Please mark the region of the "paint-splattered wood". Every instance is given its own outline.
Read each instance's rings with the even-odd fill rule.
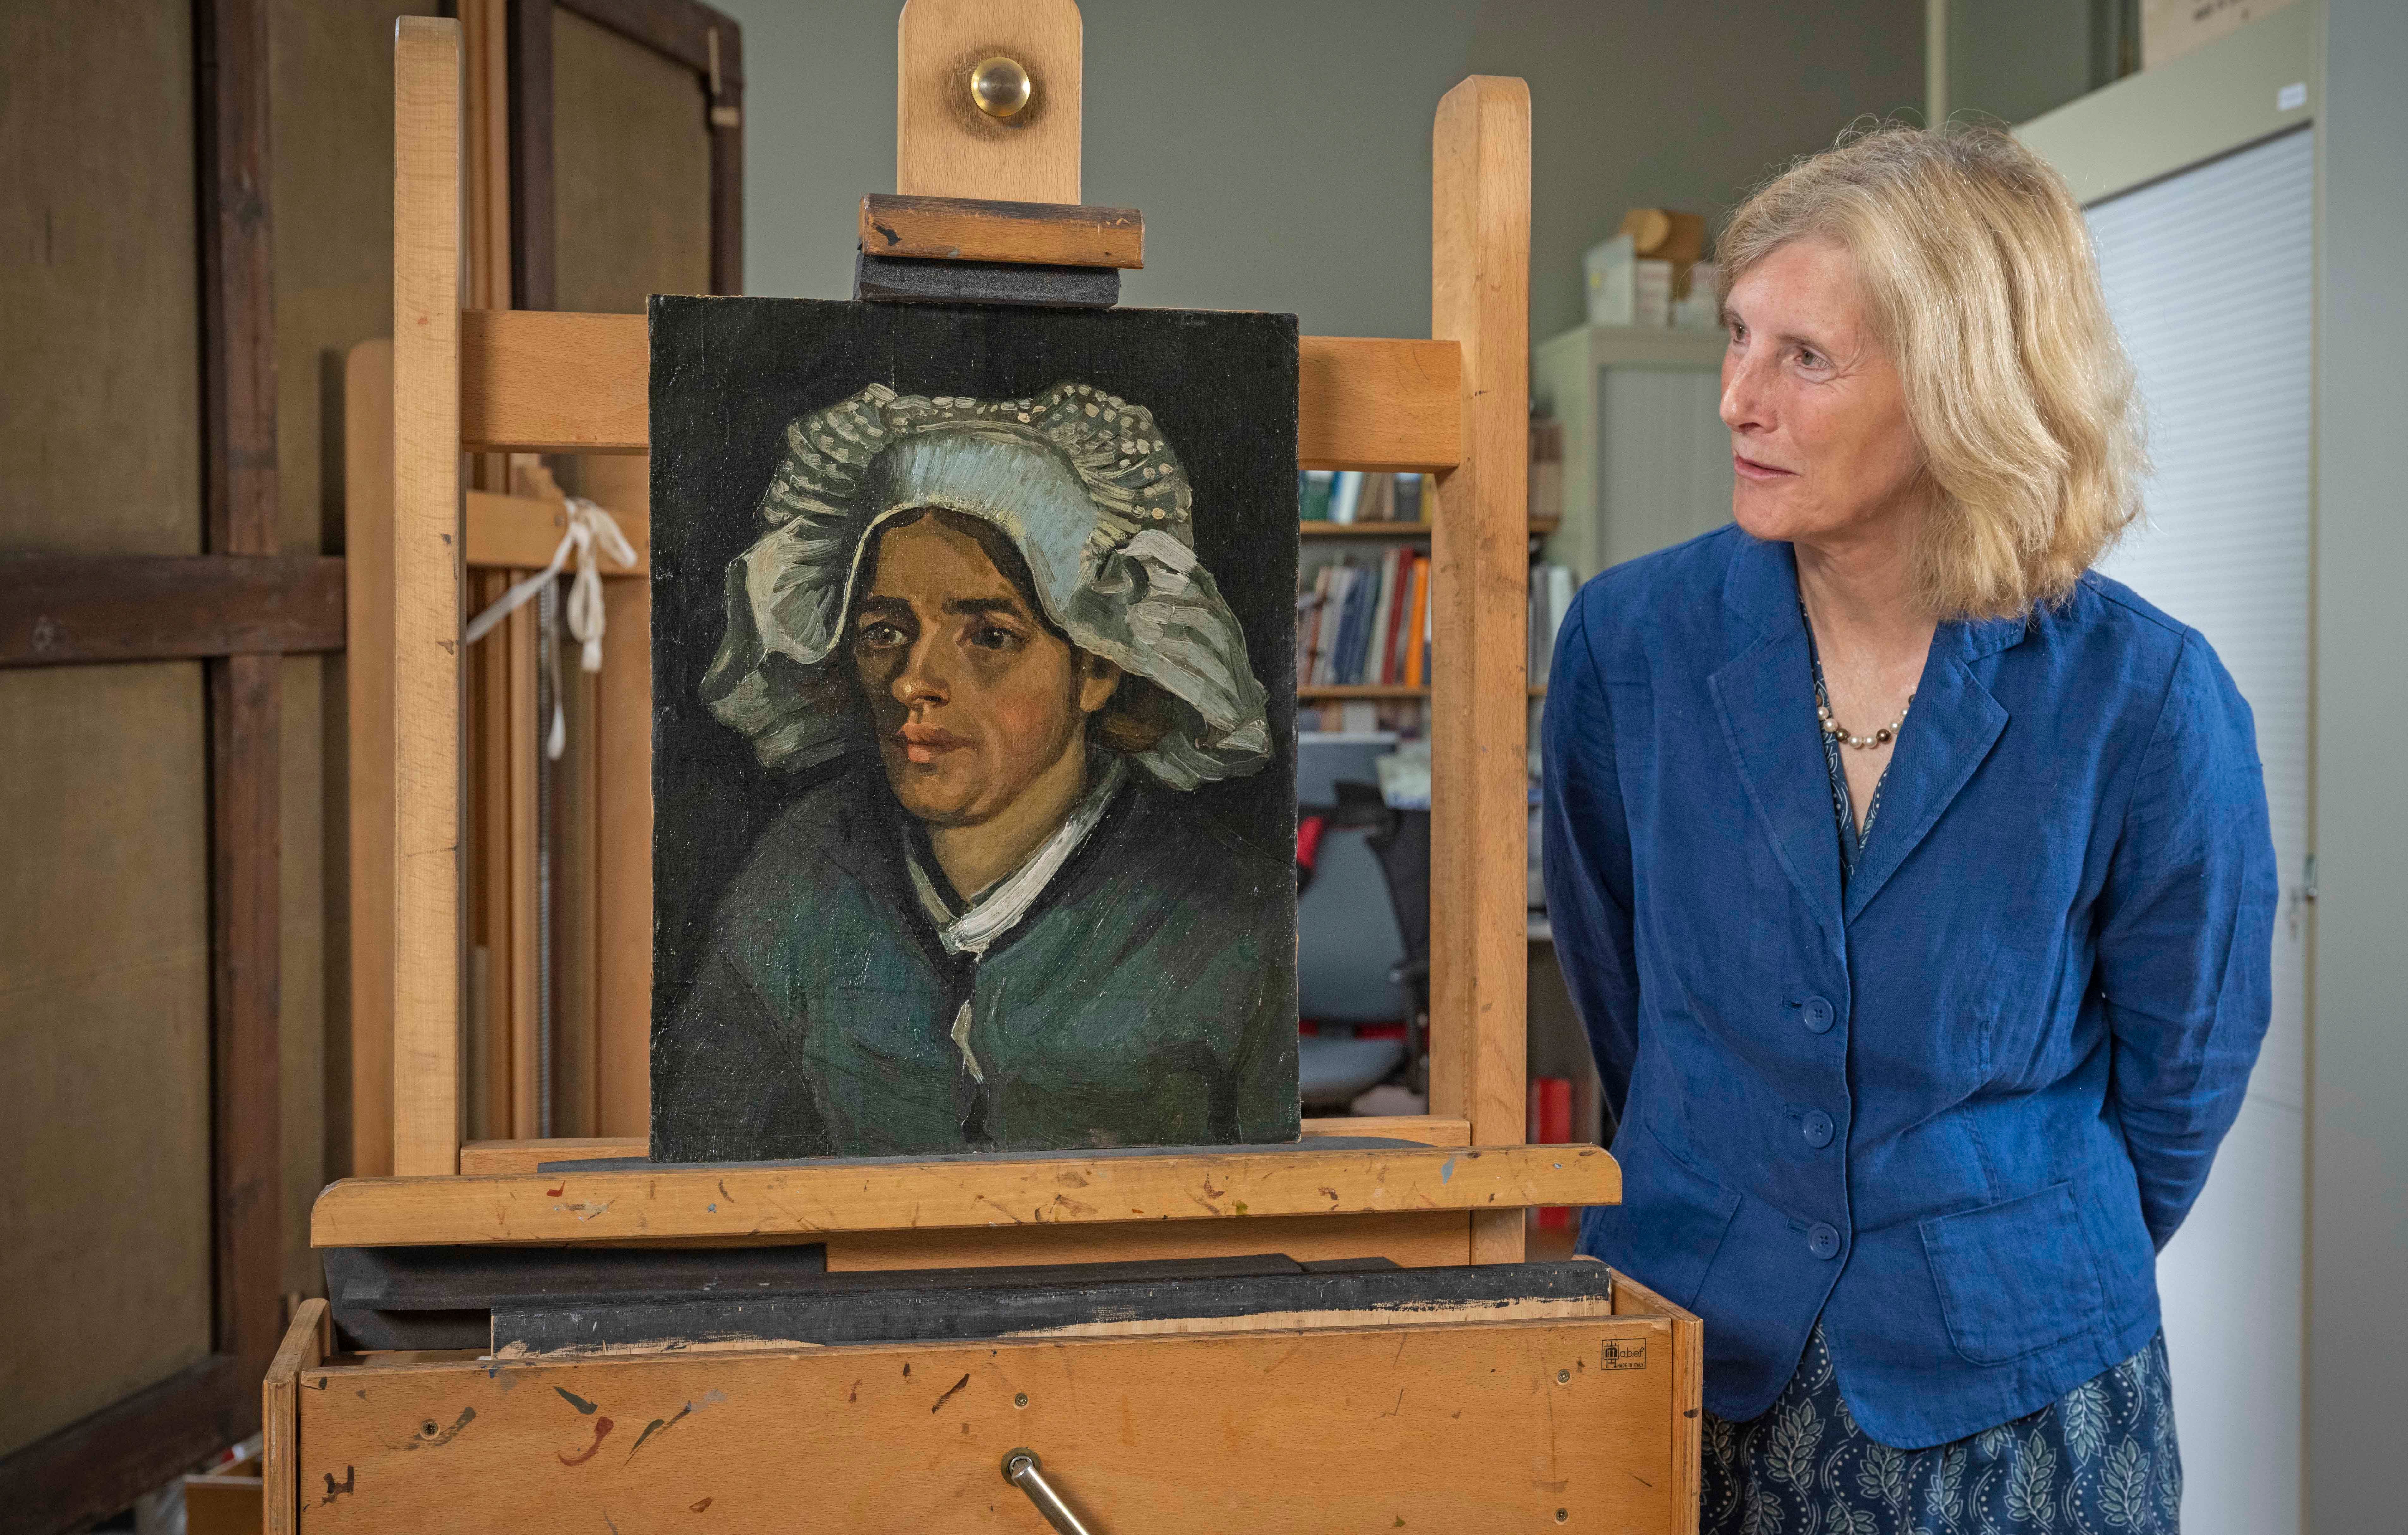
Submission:
[[[1239,1219],[1251,1216],[1398,1212],[1426,1210],[1497,1210],[1617,1202],[1620,1170],[1607,1152],[1587,1146],[1427,1147],[1393,1145],[1315,1147],[1296,1148],[860,1160],[634,1169],[480,1177],[348,1180],[329,1185],[313,1207],[314,1246],[774,1238],[831,1232]]]
[[[862,251],[880,256],[1125,268],[1143,267],[1143,218],[1136,208],[873,194],[864,197],[859,217]]]
[[[310,1531],[410,1529],[523,1532],[699,1528],[730,1531],[958,1529],[1020,1532],[1039,1528],[1033,1509],[999,1474],[1007,1452],[1029,1447],[1093,1528],[1109,1531],[1601,1530],[1656,1535],[1674,1529],[1670,1426],[1682,1411],[1662,1317],[1401,1327],[1248,1330],[1202,1335],[784,1350],[486,1366],[474,1360],[301,1371],[302,1527]]]
[[[907,0],[898,22],[896,192],[908,195],[1002,199],[1075,205],[1081,201],[1083,30],[1075,0]],[[973,104],[969,89],[970,71],[982,60],[996,54],[1013,59],[1025,68],[1033,86],[1026,105],[1008,119],[990,117]]]
[[[470,567],[535,571],[548,566],[567,528],[565,503],[531,497],[469,489],[465,495],[465,562]],[[597,550],[597,568],[605,577],[641,577],[649,574],[649,518],[643,511],[612,509],[613,518],[638,556],[635,566],[623,566],[606,552]]]
[[[460,317],[461,445],[473,452],[644,452],[649,447],[649,337],[644,316],[471,310]],[[1427,472],[1452,468],[1460,457],[1464,408],[1458,391],[1461,349],[1456,341],[1304,337],[1299,339],[1298,462],[1304,467],[1389,469]]]
[[[1461,344],[1462,463],[1435,479],[1432,603],[1439,635],[1432,694],[1432,821],[1430,1058],[1432,1108],[1469,1118],[1477,1142],[1520,1139],[1526,1117],[1526,481],[1530,108],[1524,81],[1475,75],[1450,90],[1439,107],[1434,138],[1432,333]],[[1474,1261],[1512,1261],[1522,1256],[1524,1227],[1518,1217],[1473,1216]]]
[[[642,1157],[648,1154],[648,1140],[644,1136],[470,1141],[461,1149],[460,1172],[473,1174],[536,1172],[547,1164],[571,1161]],[[1435,1146],[1469,1146],[1469,1122],[1432,1116],[1305,1118],[1301,1132],[1307,1140],[1335,1137],[1396,1139]]]

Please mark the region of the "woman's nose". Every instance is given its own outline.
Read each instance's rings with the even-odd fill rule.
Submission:
[[[1764,392],[1757,368],[1746,356],[1733,356],[1726,362],[1718,414],[1726,426],[1733,431],[1767,426]]]
[[[893,696],[907,706],[941,703],[949,697],[950,681],[942,669],[940,649],[932,637],[924,637],[911,645],[892,686]]]

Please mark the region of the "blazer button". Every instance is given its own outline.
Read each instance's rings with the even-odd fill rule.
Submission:
[[[1811,1146],[1819,1149],[1828,1146],[1834,1138],[1835,1126],[1830,1115],[1821,1111],[1813,1111],[1805,1115],[1801,1126],[1804,1138]]]
[[[1818,1259],[1829,1261],[1838,1255],[1841,1245],[1841,1235],[1837,1228],[1828,1224],[1818,1223],[1811,1227],[1808,1234],[1810,1253]]]
[[[1802,1005],[1802,1021],[1811,1031],[1819,1034],[1827,1033],[1833,1026],[1836,1016],[1834,1006],[1827,998],[1817,996],[1807,998]]]

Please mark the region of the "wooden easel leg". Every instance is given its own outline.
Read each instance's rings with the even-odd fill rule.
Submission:
[[[1433,534],[1437,644],[1433,646],[1432,1112],[1469,1119],[1473,1145],[1520,1143],[1526,1135],[1526,589],[1527,273],[1529,240],[1529,96],[1521,79],[1471,76],[1448,93],[1439,107],[1434,138],[1432,337],[1461,345],[1464,421],[1460,466],[1438,476]],[[1524,1254],[1523,1212],[1515,1211],[1473,1214],[1472,1261],[1518,1261]]]
[[[462,108],[460,34],[456,22],[411,17],[397,22],[395,64],[394,440],[394,1171],[402,1176],[455,1172],[459,1137],[459,935],[461,579],[459,362]]]

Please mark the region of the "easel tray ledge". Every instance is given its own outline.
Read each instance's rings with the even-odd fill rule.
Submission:
[[[1586,1145],[1435,1146],[1398,1143],[1316,1148],[1309,1141],[1291,1148],[1065,1155],[677,1166],[428,1178],[350,1179],[327,1186],[312,1209],[311,1238],[315,1247],[475,1243],[711,1242],[789,1240],[833,1233],[1229,1220],[1290,1215],[1374,1214],[1428,1211],[1502,1212],[1541,1205],[1581,1206],[1619,1202],[1620,1169],[1605,1150]]]

